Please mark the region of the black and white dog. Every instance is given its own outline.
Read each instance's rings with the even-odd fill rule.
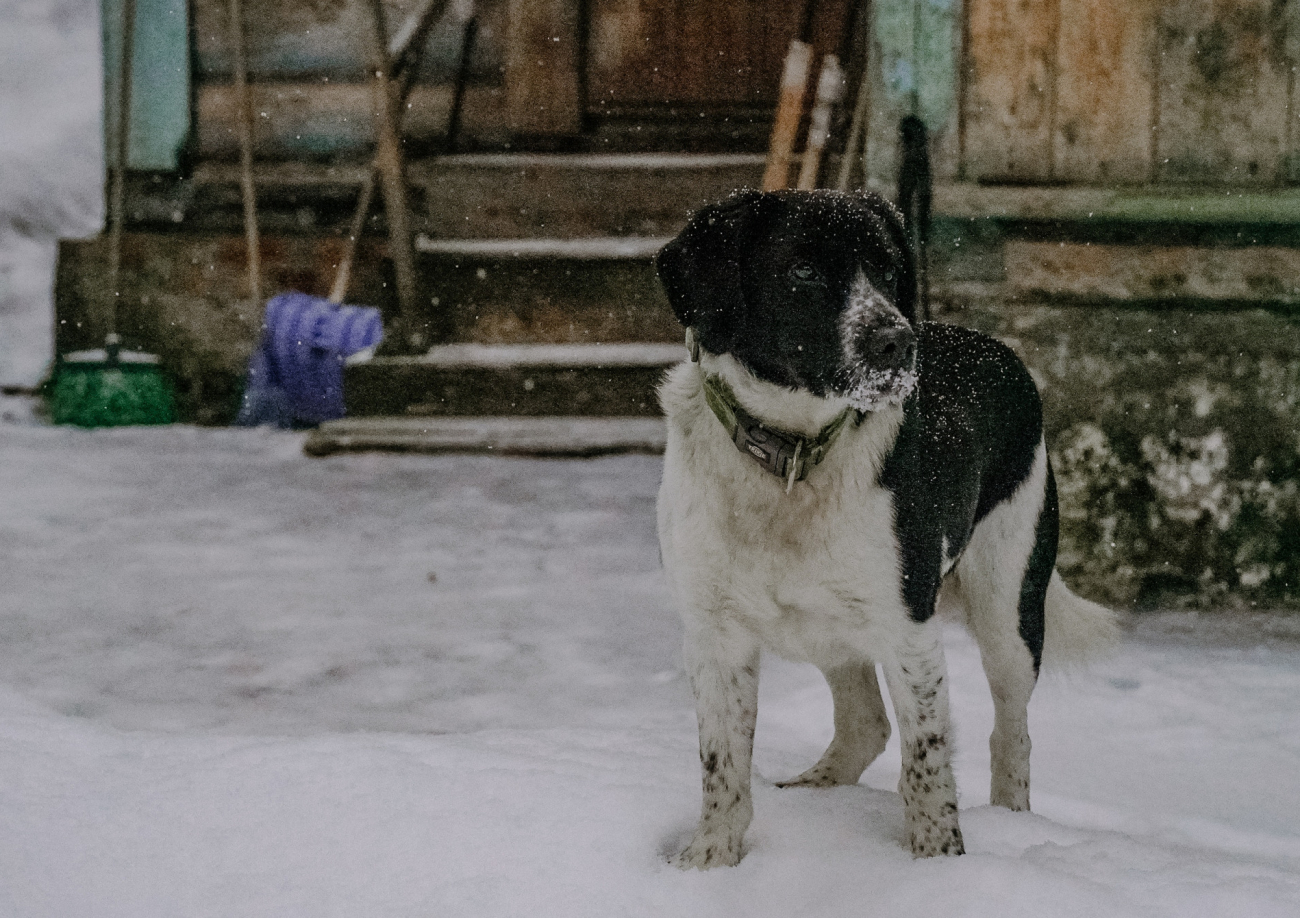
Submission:
[[[693,355],[670,373],[660,392],[669,432],[658,514],[663,559],[685,627],[686,661],[697,704],[704,797],[698,828],[675,862],[683,868],[737,864],[752,813],[750,782],[761,647],[821,668],[833,693],[835,737],[818,763],[784,786],[854,785],[891,733],[874,669],[882,666],[903,740],[901,780],[908,844],[916,857],[963,853],[952,764],[945,663],[933,617],[941,585],[952,588],[978,644],[995,703],[991,796],[993,804],[1024,811],[1030,806],[1027,707],[1044,652],[1061,660],[1081,656],[1113,639],[1113,614],[1072,594],[1054,572],[1058,527],[1055,487],[1044,444],[1039,394],[1028,372],[1009,347],[963,327],[917,322],[915,265],[900,213],[880,196],[861,193],[745,191],[699,212],[658,257],[657,269]]]

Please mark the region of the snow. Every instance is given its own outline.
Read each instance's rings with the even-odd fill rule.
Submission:
[[[815,670],[765,658],[756,753],[755,819],[742,865],[701,875],[670,869],[665,857],[688,839],[700,802],[693,708],[680,664],[678,627],[658,566],[653,507],[661,460],[643,455],[587,461],[376,455],[305,458],[301,434],[183,428],[89,432],[41,427],[26,400],[0,396],[0,916],[597,916],[626,915],[1300,916],[1300,627],[1294,618],[1160,615],[1141,620],[1117,655],[1088,674],[1044,679],[1031,704],[1035,814],[1014,814],[987,806],[990,701],[973,644],[955,625],[947,628],[966,857],[914,862],[903,849],[896,740],[856,787],[819,791],[774,788],[815,760],[831,736],[830,697]],[[97,5],[91,0],[0,0],[0,383],[35,383],[50,355],[50,286],[56,237],[92,233],[102,220]]]
[[[990,703],[974,645],[956,625],[946,626],[967,856],[916,862],[903,850],[896,740],[856,787],[814,792],[773,787],[814,761],[831,735],[830,697],[816,670],[765,658],[756,753],[756,816],[742,865],[706,874],[676,872],[665,860],[692,830],[699,798],[693,711],[678,652],[679,628],[659,570],[652,512],[661,461],[653,456],[571,461],[376,455],[305,458],[300,434],[183,428],[86,432],[40,427],[11,399],[0,437],[0,557],[6,558],[0,622],[0,915],[758,915],[1300,915],[1300,626],[1291,618],[1162,615],[1142,620],[1116,656],[1088,674],[1044,678],[1032,703],[1035,814],[1014,814],[987,806]]]
[[[33,385],[40,379],[52,354],[52,281],[57,237],[93,235],[102,223],[102,189],[100,43],[97,4],[90,0],[64,0],[54,3],[31,0],[0,0],[0,385]]]

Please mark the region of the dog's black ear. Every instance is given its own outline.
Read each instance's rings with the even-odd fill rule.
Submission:
[[[763,195],[757,191],[746,189],[695,213],[681,233],[661,250],[656,259],[656,269],[674,313],[683,326],[694,329],[701,346],[715,353],[727,352],[744,316],[741,264],[745,244],[751,233]]]
[[[897,284],[896,307],[911,324],[917,322],[918,287],[916,257],[911,234],[906,225],[902,212],[892,203],[874,192],[860,192],[857,196],[860,203],[870,216],[877,220],[888,244],[886,254],[894,262]]]

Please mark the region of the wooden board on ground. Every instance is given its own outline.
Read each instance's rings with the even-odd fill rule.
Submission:
[[[666,441],[666,426],[662,418],[593,418],[569,417],[522,418],[502,417],[498,418],[382,418],[330,421],[311,433],[303,446],[308,455],[323,456],[341,452],[382,451],[433,453],[477,453],[505,456],[584,458],[627,453],[662,454]]]

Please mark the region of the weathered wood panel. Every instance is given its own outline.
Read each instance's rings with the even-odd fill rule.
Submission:
[[[1288,185],[1300,184],[1300,103],[1296,95],[1297,87],[1297,69],[1300,65],[1300,3],[1291,2],[1287,5],[1285,13],[1287,20],[1286,32],[1285,55],[1291,67],[1289,74],[1289,98],[1288,121],[1286,125],[1286,150],[1283,161],[1281,181]]]
[[[1272,184],[1281,178],[1285,149],[1291,62],[1287,61],[1287,5],[1273,0],[1168,0],[1164,7],[1159,34],[1161,61],[1156,178],[1163,181],[1244,184]]]
[[[968,7],[963,109],[963,157],[966,176],[979,181],[1047,181],[1052,175],[1059,16],[1058,0],[972,0]]]
[[[581,131],[582,104],[580,94],[580,52],[581,8],[578,0],[511,0],[505,61],[506,103],[507,117],[512,133],[522,135],[570,135]]]
[[[1151,179],[1156,88],[1156,28],[1163,0],[1060,0],[1060,14],[1053,178],[1072,182],[1106,184],[1115,182],[1140,183]]]

